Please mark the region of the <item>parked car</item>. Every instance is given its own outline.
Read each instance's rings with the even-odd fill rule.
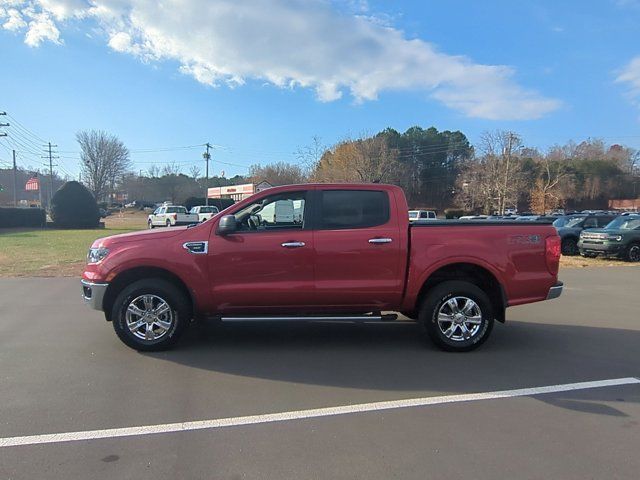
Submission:
[[[624,215],[615,219],[601,229],[588,229],[581,232],[578,247],[581,255],[589,257],[601,255],[606,256],[615,256],[631,262],[636,262],[640,261],[640,215]]]
[[[602,228],[615,218],[615,215],[609,214],[580,214],[567,217],[559,217],[553,224],[561,238],[562,252],[563,255],[572,256],[579,254],[578,242],[583,229],[592,228]]]
[[[433,220],[437,219],[436,212],[431,210],[409,210],[408,213],[409,221],[426,220]]]
[[[193,224],[199,222],[199,215],[188,213],[185,207],[169,205],[157,208],[153,213],[148,216],[148,225],[149,229],[153,229],[154,227],[163,226],[167,227]]]
[[[214,318],[221,321],[289,320],[306,321],[391,321],[397,317],[381,313],[387,311],[401,312],[421,324],[429,337],[443,350],[470,351],[488,339],[495,320],[504,322],[506,307],[559,297],[563,287],[558,280],[560,240],[554,228],[547,224],[507,222],[471,222],[447,220],[409,223],[406,213],[408,209],[403,190],[396,186],[375,184],[313,184],[274,187],[244,199],[209,221],[189,228],[123,234],[97,240],[91,246],[82,280],[83,299],[93,308],[104,311],[122,342],[138,350],[158,350],[172,346],[194,318]],[[280,222],[277,215],[261,218],[262,213],[281,200],[300,204],[302,222]]]
[[[199,222],[203,222],[210,219],[210,218],[219,213],[218,207],[212,206],[193,206],[189,212],[190,214],[194,214],[198,215]]]

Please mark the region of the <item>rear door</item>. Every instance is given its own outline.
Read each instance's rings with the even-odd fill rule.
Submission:
[[[367,190],[363,189],[343,190],[319,189],[316,193],[315,267],[316,287],[316,296],[319,304],[329,309],[344,310],[359,308],[383,309],[388,305],[396,305],[401,299],[403,282],[402,275],[404,258],[397,216],[392,214],[390,192],[383,190]]]

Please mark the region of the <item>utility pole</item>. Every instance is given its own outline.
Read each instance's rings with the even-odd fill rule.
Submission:
[[[209,205],[208,196],[208,190],[209,168],[209,161],[211,157],[209,151],[212,147],[208,141],[205,146],[206,146],[206,151],[207,152],[203,153],[203,158],[204,158],[206,162],[205,179],[205,205],[207,206]]]
[[[16,152],[15,150],[16,149],[12,150],[13,156],[13,199],[14,207],[17,207],[17,173],[16,156]]]
[[[51,142],[48,142],[48,155],[44,157],[49,159],[49,170],[50,168],[49,177],[49,186],[48,205],[50,209],[53,193],[53,159],[59,157],[53,156],[52,148],[57,147],[57,145],[52,145]]]

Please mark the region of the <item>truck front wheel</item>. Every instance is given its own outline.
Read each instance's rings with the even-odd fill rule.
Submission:
[[[419,321],[432,341],[440,348],[447,351],[463,352],[472,350],[480,346],[490,335],[494,321],[491,301],[484,291],[472,283],[461,281],[446,281],[432,288],[427,295],[420,310]]]
[[[112,321],[114,329],[119,338],[128,346],[139,351],[157,351],[167,349],[174,345],[187,326],[190,320],[190,305],[184,293],[174,285],[166,280],[150,278],[137,281],[126,287],[118,294],[112,308]]]

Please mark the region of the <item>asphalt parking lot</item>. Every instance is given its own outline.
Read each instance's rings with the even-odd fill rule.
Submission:
[[[509,309],[507,325],[496,325],[491,339],[480,350],[467,354],[443,353],[422,339],[414,325],[405,323],[365,325],[336,324],[194,326],[175,351],[142,355],[123,346],[100,314],[82,306],[77,279],[0,279],[0,478],[17,479],[56,478],[204,478],[209,479],[424,478],[606,478],[637,479],[640,471],[640,385],[636,383],[534,395],[517,396],[306,418],[167,433],[116,437],[108,429],[238,417],[415,398],[426,398],[625,378],[640,378],[640,267],[562,270],[566,291],[558,300]],[[9,438],[107,429],[104,438],[44,443],[34,437],[32,445],[1,446]]]

